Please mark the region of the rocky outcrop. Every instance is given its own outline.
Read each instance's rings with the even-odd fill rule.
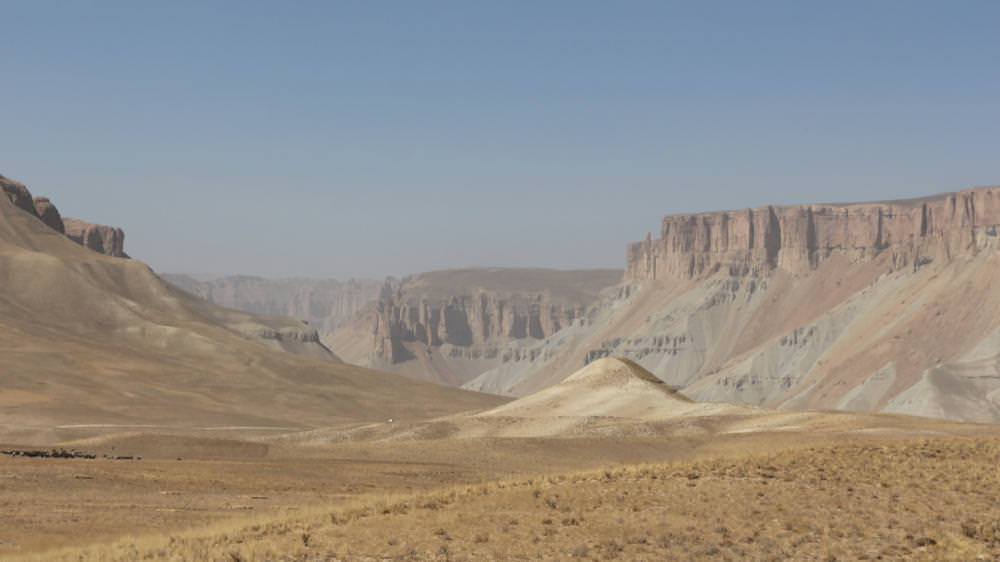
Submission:
[[[545,339],[581,318],[603,289],[620,280],[621,270],[558,271],[554,270],[493,268],[454,270],[424,273],[399,280],[387,279],[379,299],[363,308],[342,328],[334,332],[326,341],[337,355],[348,361],[447,384],[461,385],[484,371],[521,356],[520,346]]]
[[[0,189],[9,199],[14,205],[33,215],[38,216],[31,194],[23,184],[0,175]]]
[[[772,206],[755,209],[667,216],[663,219],[659,239],[647,236],[646,240],[629,245],[627,249],[625,279],[630,280],[649,280],[661,278],[688,279],[701,278],[721,270],[734,275],[758,275],[778,268],[795,274],[812,271],[833,255],[844,255],[853,261],[862,261],[884,252],[890,253],[895,268],[920,265],[940,257],[948,258],[974,247],[986,236],[992,236],[1000,222],[1000,187],[972,189],[919,199],[874,203],[834,205]]]
[[[75,242],[94,251],[115,257],[129,258],[124,249],[124,232],[121,228],[89,223],[75,218],[65,217],[63,221],[66,236]]]
[[[511,340],[522,339],[544,339],[572,322],[583,314],[587,303],[574,303],[560,302],[545,294],[503,294],[493,291],[481,290],[473,294],[456,295],[444,300],[408,299],[399,286],[386,290],[389,294],[373,304],[370,313],[374,326],[373,334],[376,344],[372,351],[374,359],[395,363],[412,357],[403,344],[411,342],[438,347],[445,344],[462,347],[501,345]]]
[[[47,225],[54,230],[61,233],[65,233],[65,229],[63,220],[58,210],[47,197],[34,197],[33,202],[37,216]]]
[[[65,235],[75,242],[90,249],[110,256],[129,258],[124,251],[124,231],[120,228],[89,223],[81,220],[62,216],[54,204],[46,197],[33,197],[29,190],[23,184],[0,175],[0,189],[14,205],[36,217],[54,230]]]

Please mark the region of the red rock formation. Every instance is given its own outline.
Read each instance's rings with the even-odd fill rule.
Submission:
[[[65,217],[63,221],[66,236],[72,240],[92,250],[114,257],[129,257],[124,251],[124,233],[122,229],[114,227],[89,223],[75,218]]]
[[[941,257],[948,258],[975,248],[984,235],[994,235],[1000,222],[1000,188],[986,187],[919,199],[879,203],[835,205],[771,206],[756,209],[668,216],[664,217],[659,238],[630,244],[627,249],[625,279],[642,280],[661,278],[700,278],[724,268],[734,275],[759,274],[777,267],[795,273],[811,271],[833,254],[845,254],[855,260],[864,260],[882,252],[891,251],[895,268],[915,265]]]
[[[46,224],[55,230],[61,233],[65,233],[64,223],[58,210],[47,197],[34,197],[33,200],[35,210],[40,219]]]

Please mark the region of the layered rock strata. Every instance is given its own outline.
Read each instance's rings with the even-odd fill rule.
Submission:
[[[1000,422],[1000,260],[1000,188],[986,187],[905,201],[834,205],[772,206],[742,211],[664,217],[660,235],[629,246],[621,298],[603,302],[588,314],[588,322],[567,328],[522,351],[529,359],[495,368],[466,383],[465,388],[522,396],[559,381],[579,366],[609,355],[629,357],[687,396],[700,401],[741,402],[791,409],[838,409],[893,412],[983,422]]]
[[[560,271],[537,269],[496,269],[454,270],[424,273],[399,280],[387,279],[379,299],[364,307],[343,327],[332,334],[326,341],[333,351],[348,361],[452,385],[461,385],[485,370],[522,356],[522,346],[545,339],[582,318],[602,289],[620,280],[621,270]]]
[[[444,344],[468,348],[492,344],[498,344],[517,339],[544,339],[572,322],[583,314],[586,305],[555,302],[547,295],[504,295],[490,291],[483,291],[473,295],[456,295],[444,301],[408,301],[398,290],[395,295],[380,300],[373,306],[374,338],[373,359],[396,363],[411,357],[403,347],[406,342],[420,343],[429,346],[440,346]]]
[[[895,268],[917,265],[941,257],[949,257],[977,244],[983,237],[993,235],[1000,220],[1000,188],[977,188],[925,198],[890,202],[832,205],[771,206],[747,210],[664,216],[658,239],[647,236],[646,240],[628,245],[625,279],[642,281],[661,278],[694,279],[722,270],[734,275],[757,275],[777,268],[796,273],[812,271],[834,254],[846,255],[853,261],[867,260],[882,252],[891,252]]]

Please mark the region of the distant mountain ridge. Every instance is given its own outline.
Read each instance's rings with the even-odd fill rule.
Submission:
[[[378,299],[386,282],[368,279],[341,281],[330,279],[285,278],[275,279],[244,275],[218,276],[162,273],[164,279],[191,293],[222,306],[253,313],[274,316],[287,316],[307,322],[322,335],[329,334],[346,323],[348,319],[368,303]]]

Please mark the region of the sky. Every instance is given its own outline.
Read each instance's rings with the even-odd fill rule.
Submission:
[[[50,196],[63,214],[126,229],[126,251],[162,272],[373,278],[463,266],[623,267],[626,244],[657,232],[663,214],[784,204],[905,198],[1000,182],[1000,1],[735,2],[520,1],[69,2],[0,0],[4,31],[0,51],[0,173],[24,182],[34,194]]]

